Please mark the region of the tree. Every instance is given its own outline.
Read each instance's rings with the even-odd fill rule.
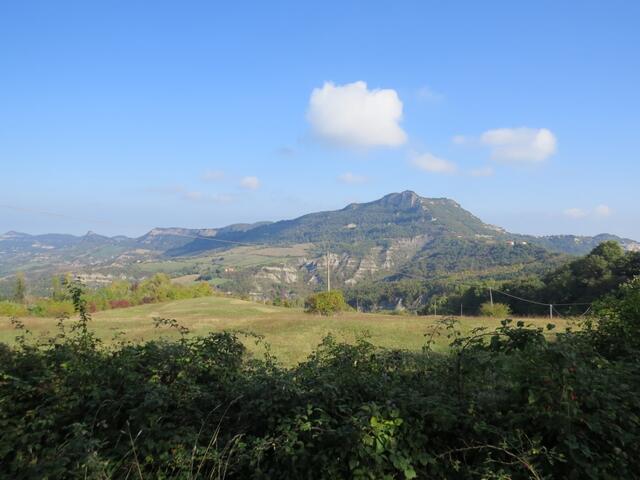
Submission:
[[[486,302],[481,305],[480,310],[481,315],[496,318],[507,318],[511,313],[510,307],[506,304]]]
[[[13,299],[17,303],[24,303],[26,298],[26,282],[25,277],[23,272],[17,272],[16,276]]]
[[[621,245],[617,242],[612,240],[608,240],[601,243],[591,251],[590,255],[594,255],[602,257],[609,263],[612,263],[616,261],[621,259],[625,254],[625,252]]]
[[[51,298],[55,301],[61,301],[65,300],[66,295],[64,290],[62,286],[62,283],[59,276],[54,276],[51,281],[52,291]]]
[[[334,290],[327,292],[323,292],[312,295],[305,300],[305,311],[308,313],[317,313],[323,315],[329,315],[341,312],[349,308],[341,291]]]

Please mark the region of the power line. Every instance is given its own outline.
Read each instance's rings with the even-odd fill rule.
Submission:
[[[496,289],[494,289],[494,291],[515,299],[529,303],[530,303],[543,306],[548,306],[551,304],[547,303],[544,303],[519,297]]]
[[[492,287],[488,287],[489,291],[489,296],[491,304],[493,305],[493,292],[499,293],[506,296],[528,303],[546,307],[549,307],[549,317],[553,319],[553,313],[555,310],[557,317],[563,317],[558,311],[556,307],[561,306],[586,306],[590,307],[580,316],[584,316],[591,310],[592,303],[581,302],[569,303],[545,303],[521,297],[496,289]],[[398,272],[398,274],[411,278],[424,281],[428,281],[427,279],[418,277],[413,275],[402,272]]]
[[[526,302],[543,306],[547,306],[551,305],[556,306],[578,306],[591,305],[591,303],[544,303],[516,296],[496,289],[492,290],[496,292],[510,297]]]

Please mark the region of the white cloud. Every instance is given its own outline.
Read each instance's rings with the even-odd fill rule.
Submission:
[[[232,196],[224,194],[212,194],[199,191],[188,190],[187,188],[181,185],[172,185],[174,186],[157,187],[148,189],[149,192],[165,195],[175,196],[183,200],[194,202],[230,203],[234,200]]]
[[[368,181],[367,177],[360,175],[354,174],[350,172],[345,173],[338,176],[338,180],[343,183],[348,184],[360,184],[365,183]]]
[[[260,182],[258,178],[254,176],[247,176],[242,178],[240,182],[240,186],[247,189],[254,190],[258,189],[260,186]]]
[[[454,144],[459,145],[463,145],[467,143],[469,143],[470,139],[463,135],[454,135],[451,140]]]
[[[444,100],[444,95],[434,90],[430,86],[425,85],[418,90],[417,95],[418,99],[423,101],[435,103],[440,102]]]
[[[330,82],[325,82],[322,88],[314,89],[310,98],[307,117],[316,135],[332,143],[354,147],[375,147],[380,146],[395,147],[405,143],[408,137],[399,124],[402,119],[403,105],[394,89],[378,89],[368,90],[366,82],[358,81],[347,85],[336,85]]]
[[[577,219],[584,218],[588,217],[603,218],[611,216],[613,212],[611,208],[606,205],[602,204],[597,206],[592,210],[586,210],[578,208],[570,208],[564,211],[565,215],[571,218]]]
[[[202,179],[206,181],[218,181],[223,179],[224,177],[224,172],[219,170],[207,170],[202,174]]]
[[[588,212],[584,211],[583,209],[577,208],[570,208],[568,209],[567,209],[563,212],[565,216],[575,219],[579,219],[588,216]]]
[[[483,133],[480,138],[481,143],[488,146],[492,149],[491,155],[493,159],[500,161],[518,163],[538,163],[543,161],[555,153],[557,143],[556,138],[552,132],[546,128],[536,129],[524,127],[518,128],[503,128],[490,130]]]
[[[473,169],[469,172],[472,176],[477,177],[488,177],[493,175],[494,173],[494,169],[489,166],[485,166],[487,167],[476,168],[478,169]]]
[[[610,216],[613,212],[612,212],[611,208],[606,205],[601,204],[597,206],[594,210],[594,212],[595,216],[600,217],[606,217]]]
[[[451,174],[457,172],[457,166],[453,163],[447,160],[437,157],[430,153],[426,153],[414,157],[411,162],[414,166],[422,170],[433,173]]]

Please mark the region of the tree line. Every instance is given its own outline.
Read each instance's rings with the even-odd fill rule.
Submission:
[[[116,280],[105,286],[87,290],[84,295],[87,301],[87,308],[91,312],[173,300],[193,298],[212,295],[214,291],[211,285],[207,282],[197,282],[185,285],[172,282],[169,276],[163,273],[157,273],[149,278],[141,281]],[[71,314],[74,310],[73,304],[67,290],[66,285],[73,283],[73,278],[70,274],[53,277],[51,281],[50,296],[46,297],[32,297],[28,295],[28,287],[24,274],[18,273],[15,279],[14,292],[10,299],[0,301],[0,315],[20,317],[29,315],[33,316],[54,317],[61,314]]]

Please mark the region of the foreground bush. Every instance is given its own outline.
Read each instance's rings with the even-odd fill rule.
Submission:
[[[217,333],[193,338],[174,321],[158,319],[157,323],[180,330],[181,339],[104,347],[86,330],[89,319],[81,295],[76,292],[73,303],[80,308],[81,320],[52,341],[34,347],[24,337],[16,348],[0,347],[0,478],[200,478],[315,479],[366,478],[507,479],[640,478],[640,365],[635,357],[614,358],[599,352],[590,335],[563,333],[549,343],[541,330],[506,321],[495,331],[478,329],[463,337],[457,330],[450,319],[427,335],[427,346],[421,354],[380,349],[363,340],[348,346],[328,336],[307,361],[292,369],[281,368],[272,358],[251,359],[237,334]],[[435,335],[449,335],[452,349],[448,356],[435,355],[428,347]]]
[[[305,311],[308,313],[314,313],[324,315],[331,315],[350,309],[341,291],[334,290],[332,291],[316,293],[310,296],[305,300]]]

